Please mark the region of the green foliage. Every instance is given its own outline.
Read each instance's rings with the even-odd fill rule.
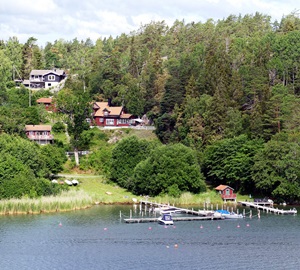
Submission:
[[[150,152],[153,147],[151,143],[145,140],[140,140],[134,136],[129,137],[125,138],[119,142],[115,147],[112,152],[111,165],[111,179],[116,182],[122,187],[127,188],[131,188],[132,182],[131,184],[134,169],[138,163],[146,159]]]
[[[57,133],[61,133],[65,132],[66,127],[65,126],[63,122],[59,121],[60,122],[56,122],[52,127],[52,131]]]
[[[254,164],[252,170],[252,174],[257,190],[266,195],[272,196],[277,200],[284,200],[290,202],[292,202],[299,199],[300,185],[300,147],[298,143],[284,141],[282,140],[273,139],[266,143],[263,149],[257,153],[254,159]]]
[[[51,173],[55,173],[62,168],[62,165],[66,160],[64,152],[49,145],[42,149],[39,145],[19,137],[2,134],[0,137],[0,198],[19,198],[23,196],[35,197],[44,195],[55,194],[59,192],[60,188],[56,188],[52,187],[51,182],[43,178]]]
[[[141,194],[145,194],[153,196],[170,192],[173,196],[179,196],[181,192],[188,191],[195,193],[204,192],[206,189],[203,175],[201,174],[199,165],[194,151],[187,147],[180,144],[176,144],[172,145],[167,145],[156,147],[150,154],[148,158],[140,162],[134,169],[134,175],[132,180],[133,192],[138,195]]]
[[[263,142],[260,140],[249,140],[245,134],[231,139],[224,139],[214,143],[206,148],[203,154],[203,170],[207,180],[215,186],[221,184],[225,184],[233,187],[235,190],[243,192],[251,192],[255,190],[255,187],[252,181],[251,175],[254,162],[254,156],[262,147]]]
[[[63,165],[67,160],[67,158],[64,149],[55,145],[48,144],[40,148],[41,152],[41,158],[45,163],[45,165],[48,171],[48,174],[52,173],[55,174],[63,170]]]

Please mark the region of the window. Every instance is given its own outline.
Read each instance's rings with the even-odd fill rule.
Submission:
[[[226,189],[226,195],[230,195],[230,189]]]
[[[114,119],[106,119],[106,125],[114,125]]]
[[[127,119],[118,119],[117,125],[118,124],[128,124],[129,120]]]
[[[48,75],[48,80],[50,81],[54,81],[55,79],[55,75]]]

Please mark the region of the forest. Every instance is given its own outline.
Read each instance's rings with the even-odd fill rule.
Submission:
[[[103,159],[103,153],[94,153],[90,160],[83,160],[83,164],[98,172],[106,173],[111,180],[137,194],[151,194],[169,193],[175,196],[183,191],[200,192],[206,189],[204,183],[212,187],[226,183],[242,194],[255,194],[272,198],[278,201],[298,202],[300,197],[300,17],[294,12],[282,18],[279,23],[267,15],[256,13],[243,16],[232,15],[219,21],[194,22],[176,21],[169,27],[164,21],[152,22],[129,34],[122,34],[115,38],[100,38],[96,41],[75,39],[68,41],[61,39],[48,43],[43,47],[37,46],[37,38],[31,37],[22,45],[16,37],[0,41],[0,123],[2,136],[22,136],[24,125],[42,123],[47,121],[43,111],[33,103],[36,98],[47,95],[55,95],[60,111],[70,115],[69,119],[89,113],[77,104],[85,106],[90,102],[110,99],[115,106],[123,105],[128,112],[137,116],[145,115],[152,120],[159,143],[146,143],[136,139],[128,140],[111,148],[102,147],[111,161],[97,169],[95,158]],[[14,78],[28,79],[30,70],[60,68],[68,72],[67,87],[57,94],[44,91],[31,93],[25,87],[15,88]],[[88,147],[92,131],[81,124],[85,117],[75,118],[79,121],[73,125],[73,148]],[[127,158],[128,163],[115,168],[113,160],[120,162],[127,144],[137,147],[144,147],[143,155]],[[0,173],[0,194],[2,184],[5,174]],[[57,149],[64,149],[63,145],[56,144]]]

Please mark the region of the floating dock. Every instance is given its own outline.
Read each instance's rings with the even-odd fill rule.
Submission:
[[[157,214],[155,213],[160,213],[155,211],[155,207],[164,209],[162,208],[168,207],[172,209],[173,211],[177,211],[183,214],[186,214],[190,216],[181,216],[173,215],[172,217],[173,221],[188,221],[211,220],[219,220],[224,219],[223,217],[214,215],[215,211],[211,210],[197,210],[176,207],[165,204],[162,204],[145,200],[140,200],[140,210],[142,210],[142,205],[144,205],[145,206],[144,211],[145,212],[141,211],[142,214],[147,212]],[[139,217],[132,217],[132,211],[130,211],[130,215],[129,218],[122,219],[127,223],[141,223],[154,222],[158,222],[158,217],[143,217],[145,216]],[[120,218],[122,218],[122,214],[120,212]]]
[[[174,217],[173,215],[172,220],[175,221],[191,221],[208,220],[217,220],[223,219],[219,217],[219,218],[211,216],[212,217],[197,217],[193,216],[189,217]],[[127,223],[141,223],[154,222],[158,222],[158,218],[128,218],[123,220]]]
[[[297,210],[295,208],[288,210],[280,209],[272,207],[267,207],[269,206],[262,205],[259,203],[253,202],[239,201],[238,203],[242,205],[242,206],[246,206],[267,212],[267,213],[271,212],[270,213],[286,215],[295,215],[297,214]]]
[[[210,210],[198,210],[182,208],[177,207],[165,204],[155,203],[157,202],[152,202],[144,200],[140,200],[140,204],[144,204],[145,206],[150,205],[149,210],[154,207],[164,208],[165,207],[169,207],[177,211],[179,211],[182,213],[196,216],[200,216],[205,217],[209,216],[211,217],[214,213],[214,211]]]

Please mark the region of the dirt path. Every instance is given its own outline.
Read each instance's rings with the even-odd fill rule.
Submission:
[[[64,174],[60,173],[56,175],[60,177],[73,178],[95,178],[99,177],[99,178],[103,176],[99,175],[94,175],[78,174]]]

